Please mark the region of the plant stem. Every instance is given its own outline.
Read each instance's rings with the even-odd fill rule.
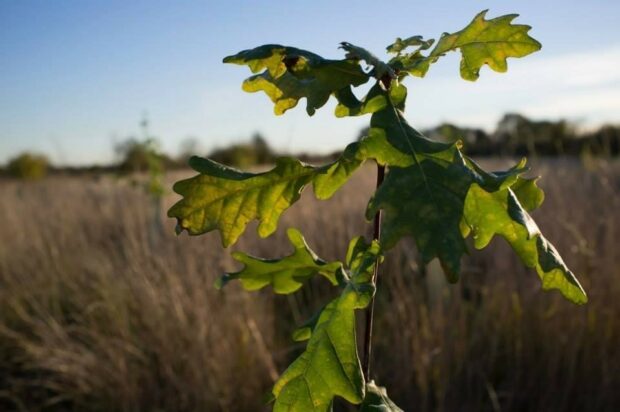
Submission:
[[[365,312],[364,350],[362,368],[364,376],[366,381],[369,381],[370,371],[370,361],[372,345],[372,332],[374,308],[374,295]],[[373,225],[373,240],[380,240],[381,222],[381,209],[375,215]],[[378,189],[384,180],[385,172],[385,165],[381,165],[377,164],[377,173],[376,188]],[[376,288],[377,283],[379,263],[379,259],[375,263],[373,271],[372,283]]]

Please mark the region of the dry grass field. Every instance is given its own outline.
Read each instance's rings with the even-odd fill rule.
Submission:
[[[38,182],[1,181],[0,191],[0,411],[259,411],[274,379],[302,348],[289,340],[289,333],[333,292],[318,278],[295,295],[274,297],[270,291],[247,293],[234,284],[219,292],[211,286],[221,272],[238,268],[219,244],[218,233],[194,238],[173,236],[173,223],[162,214],[178,198],[170,192],[159,213],[142,189],[115,178],[55,177]],[[466,258],[461,282],[447,285],[435,264],[419,267],[413,241],[409,240],[388,255],[382,271],[377,299],[373,374],[405,411],[620,411],[620,163],[608,161],[585,166],[572,160],[542,160],[533,166],[546,193],[546,203],[534,215],[547,237],[556,245],[589,292],[590,304],[579,308],[565,301],[555,292],[542,292],[535,272],[523,268],[505,242],[496,238],[489,249]],[[260,241],[252,227],[234,248],[273,258],[288,251],[284,230],[292,226],[302,229],[309,243],[324,259],[343,259],[348,238],[371,229],[363,220],[363,210],[374,183],[373,168],[362,169],[331,201],[318,202],[308,190],[301,201],[285,214],[276,235]],[[157,231],[156,220],[164,222],[164,231]]]

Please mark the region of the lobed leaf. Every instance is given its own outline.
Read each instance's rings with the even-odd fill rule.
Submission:
[[[573,273],[568,268],[555,248],[542,234],[534,221],[521,204],[513,189],[507,188],[492,193],[488,192],[476,184],[472,184],[465,200],[464,211],[464,219],[472,230],[475,248],[480,249],[486,247],[496,233],[506,239],[527,267],[535,268],[542,281],[543,289],[557,289],[569,300],[578,304],[587,303],[587,295]],[[530,194],[524,202],[532,204],[532,200],[536,197],[532,182],[521,185],[517,188]]]
[[[365,393],[365,383],[358,356],[355,329],[355,310],[367,307],[374,293],[374,287],[372,283],[372,265],[380,259],[381,253],[379,242],[374,241],[369,244],[360,237],[351,240],[346,259],[351,272],[342,294],[327,305],[320,313],[319,317],[313,317],[294,333],[294,339],[298,341],[309,339],[306,349],[289,367],[274,385],[273,394],[276,399],[273,411],[330,411],[334,396],[339,396],[356,405],[363,401]]]
[[[275,231],[281,214],[300,198],[301,193],[307,185],[312,184],[317,199],[329,199],[367,159],[373,159],[382,164],[405,166],[415,163],[414,157],[397,149],[391,142],[404,138],[409,139],[409,143],[419,151],[418,160],[431,156],[441,159],[451,159],[457,146],[432,142],[407,125],[403,136],[399,135],[401,129],[374,127],[370,129],[370,135],[361,141],[350,144],[336,162],[320,167],[312,166],[291,158],[279,158],[274,169],[261,173],[249,173],[225,166],[209,159],[194,157],[190,158],[190,166],[200,174],[193,177],[177,182],[172,189],[184,197],[170,208],[167,215],[177,219],[177,232],[187,231],[191,235],[198,235],[215,230],[220,231],[223,246],[227,247],[235,243],[252,220],[259,220],[258,233],[261,237],[267,237]]]
[[[431,64],[435,62],[446,53],[452,51],[461,50],[460,74],[463,79],[474,81],[478,79],[481,67],[486,64],[494,71],[503,72],[507,71],[507,58],[512,57],[518,58],[526,56],[541,49],[541,44],[529,35],[530,26],[511,23],[519,15],[511,14],[502,16],[485,21],[487,10],[480,12],[464,29],[451,34],[444,33],[428,56],[421,55],[419,51],[412,53],[397,56],[390,61],[391,66],[422,78],[427,72]]]
[[[308,279],[317,274],[324,276],[334,285],[338,285],[337,272],[343,268],[341,262],[327,262],[321,259],[310,249],[302,235],[297,229],[291,228],[287,230],[287,235],[294,248],[293,253],[280,259],[264,259],[251,256],[241,252],[236,252],[232,255],[234,259],[244,264],[243,269],[237,272],[225,274],[217,281],[216,285],[219,289],[232,280],[239,280],[245,289],[251,291],[257,290],[269,285],[273,287],[274,292],[280,294],[290,294],[299,289]]]
[[[254,219],[259,219],[258,233],[263,238],[275,232],[280,215],[298,199],[304,187],[311,182],[317,172],[315,168],[292,158],[279,158],[275,168],[267,172],[255,174],[241,172],[210,160],[192,157],[189,164],[201,174],[178,182],[173,186],[173,190],[184,197],[168,211],[168,216],[177,218],[177,232],[187,230],[190,235],[197,235],[217,229],[220,231],[223,246],[227,247],[235,243],[240,235],[244,232],[247,224]]]
[[[470,177],[465,167],[458,163],[453,163],[447,168],[431,160],[426,160],[418,164],[405,168],[391,168],[384,181],[370,201],[367,209],[366,218],[371,219],[379,209],[385,210],[381,236],[383,245],[386,249],[394,246],[402,237],[410,235],[414,237],[423,261],[427,262],[438,257],[449,279],[453,282],[457,280],[460,267],[460,258],[466,251],[465,243],[460,231],[460,223],[462,216],[463,202],[470,184]]]
[[[401,152],[412,156],[417,161],[426,157],[437,157],[446,160],[451,160],[458,146],[454,144],[450,144],[434,141],[428,138],[409,125],[404,116],[405,103],[407,95],[407,88],[403,85],[395,81],[389,91],[384,90],[378,82],[376,92],[384,97],[386,101],[386,106],[380,110],[375,111],[371,117],[370,125],[372,134],[382,134],[392,146]]]
[[[185,230],[191,235],[198,235],[214,230],[220,230],[223,246],[227,247],[235,243],[251,220],[259,220],[258,233],[261,237],[267,237],[275,231],[281,214],[300,198],[301,193],[308,184],[314,183],[316,197],[326,199],[333,195],[362,163],[364,159],[357,157],[357,142],[335,162],[321,167],[315,167],[291,158],[279,158],[274,169],[261,173],[246,173],[220,164],[209,159],[194,157],[190,158],[190,166],[201,174],[175,183],[173,190],[184,197],[168,210],[168,216],[177,219],[177,233]]]
[[[352,60],[329,60],[310,52],[292,47],[271,44],[240,52],[235,55],[224,58],[223,62],[250,66],[252,73],[257,73],[264,69],[262,73],[252,76],[244,81],[243,90],[249,92],[264,91],[274,104],[274,111],[276,115],[280,115],[297,105],[300,99],[307,98],[306,110],[309,115],[313,115],[317,109],[323,106],[332,94],[344,88],[361,85],[368,80],[368,75],[362,71],[357,62]]]
[[[361,403],[365,394],[364,380],[359,361],[355,337],[355,309],[362,308],[358,294],[350,285],[341,295],[325,307],[316,324],[305,351],[291,364],[274,385],[273,392],[276,399],[273,411],[277,412],[281,411],[294,412],[318,411],[325,412],[329,411],[334,397],[339,396],[354,404]]]
[[[455,282],[458,278],[461,256],[468,251],[463,237],[468,234],[469,227],[463,225],[463,214],[465,199],[472,184],[476,183],[491,191],[519,182],[519,176],[526,170],[522,161],[507,172],[495,173],[485,172],[470,159],[466,158],[457,150],[453,160],[449,163],[441,159],[427,159],[408,167],[392,167],[383,183],[370,201],[366,213],[367,220],[372,218],[379,209],[383,209],[385,214],[382,232],[382,244],[386,249],[394,246],[402,237],[410,235],[414,237],[423,261],[427,263],[434,258],[438,258],[449,280]],[[538,193],[531,187],[524,195],[534,196]]]

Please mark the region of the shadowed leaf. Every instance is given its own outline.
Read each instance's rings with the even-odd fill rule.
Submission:
[[[379,79],[385,76],[392,78],[396,77],[392,68],[366,49],[347,42],[342,42],[340,47],[347,52],[346,57],[349,59],[358,60],[362,60],[368,65],[373,67],[371,74],[375,77]]]
[[[506,172],[496,173],[487,173],[471,166],[475,163],[463,157],[459,151],[451,163],[429,159],[405,168],[392,167],[385,180],[369,203],[366,215],[367,219],[372,218],[379,209],[383,209],[385,213],[382,235],[382,245],[386,248],[392,248],[402,237],[410,235],[414,237],[424,262],[427,263],[434,258],[438,258],[449,280],[453,282],[458,279],[461,257],[467,250],[463,237],[467,232],[462,224],[465,199],[471,185],[476,182],[490,190],[496,190],[506,184],[513,184],[519,180],[518,176],[526,171],[522,162]]]
[[[257,73],[265,69],[262,73],[252,76],[244,81],[243,90],[249,92],[264,91],[274,104],[274,111],[276,115],[281,115],[287,110],[296,106],[301,98],[307,98],[306,110],[309,115],[313,115],[315,111],[326,103],[330,95],[344,88],[361,85],[368,80],[368,76],[361,69],[358,63],[352,60],[329,60],[310,52],[296,48],[277,45],[265,45],[252,49],[243,51],[235,55],[226,57],[223,62],[244,65],[248,65],[253,73]]]

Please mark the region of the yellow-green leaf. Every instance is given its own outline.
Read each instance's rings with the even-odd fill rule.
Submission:
[[[245,289],[251,291],[257,290],[269,285],[273,287],[274,292],[280,294],[291,294],[300,288],[306,280],[317,274],[324,276],[334,285],[338,283],[336,274],[342,267],[341,262],[327,262],[321,259],[310,249],[302,235],[298,230],[291,228],[287,232],[289,240],[294,248],[293,253],[285,257],[277,259],[266,259],[254,257],[241,252],[233,252],[233,258],[244,265],[243,269],[237,272],[224,274],[215,285],[220,288],[232,280],[239,280]]]
[[[246,173],[220,164],[209,159],[194,157],[190,158],[190,166],[200,173],[194,177],[177,182],[172,189],[184,197],[168,210],[168,216],[177,219],[177,233],[185,230],[191,235],[198,235],[214,230],[220,230],[223,245],[227,247],[235,243],[251,220],[259,220],[258,233],[261,237],[269,236],[275,231],[281,214],[298,200],[304,188],[310,183],[314,183],[316,197],[327,200],[344,184],[352,173],[360,166],[364,159],[358,156],[358,143],[353,143],[336,162],[322,167],[315,167],[291,158],[279,158],[274,169],[261,173]]]
[[[454,33],[444,33],[428,56],[423,56],[417,51],[411,54],[405,54],[394,58],[389,62],[392,66],[423,78],[430,66],[446,53],[459,49],[461,53],[460,72],[462,78],[473,81],[478,79],[480,70],[483,65],[488,65],[493,71],[502,72],[507,71],[507,58],[512,57],[518,58],[526,56],[541,49],[541,44],[529,35],[530,26],[511,23],[519,15],[515,14],[506,15],[487,20],[485,18],[487,11],[480,12],[464,29]]]
[[[351,241],[348,249],[346,261],[351,275],[346,276],[345,287],[340,296],[328,304],[321,312],[295,331],[293,338],[298,341],[309,339],[306,349],[289,367],[274,385],[273,392],[275,399],[274,411],[301,412],[312,411],[323,412],[330,411],[334,396],[339,396],[352,403],[358,404],[363,401],[365,393],[365,383],[358,356],[355,329],[355,310],[365,308],[370,302],[375,290],[371,280],[373,264],[381,258],[380,244],[375,240],[369,244],[359,236]]]
[[[368,244],[363,237],[359,236],[350,241],[345,261],[347,267],[347,271],[342,271],[341,268],[335,273],[339,283],[348,285],[359,293],[360,301],[361,305],[366,306],[372,296],[368,291],[372,291],[372,284],[371,280],[375,263],[379,263],[383,260],[380,243],[375,240]],[[297,341],[301,341],[309,339],[316,324],[320,313],[319,311],[293,332],[293,340]]]
[[[258,232],[261,237],[265,237],[275,232],[280,215],[298,199],[304,187],[311,182],[317,172],[315,168],[292,158],[282,158],[278,160],[275,168],[267,172],[255,174],[241,172],[210,160],[193,157],[190,161],[190,165],[201,174],[194,177],[177,182],[173,190],[184,197],[168,211],[168,216],[176,218],[178,222],[177,231],[187,230],[190,235],[197,235],[217,229],[220,231],[223,246],[227,247],[235,243],[250,221],[255,219],[259,220]]]
[[[364,398],[365,386],[357,351],[355,336],[355,310],[362,307],[359,296],[350,285],[345,290],[340,297],[329,303],[321,313],[305,351],[291,364],[274,385],[273,392],[276,399],[273,410],[277,412],[283,411],[290,412],[329,412],[334,397],[339,396],[354,404],[360,404]]]
[[[587,295],[573,273],[568,268],[555,248],[541,233],[537,225],[521,204],[514,192],[509,188],[490,193],[474,183],[470,188],[465,200],[464,213],[464,219],[471,228],[476,249],[481,249],[488,245],[495,234],[499,235],[506,239],[527,267],[535,268],[542,281],[543,289],[557,289],[569,300],[578,304],[587,303]],[[528,188],[529,193],[535,197],[537,192],[532,190],[533,181],[523,185],[518,189]],[[530,205],[535,204],[536,200],[529,196],[525,198]]]

